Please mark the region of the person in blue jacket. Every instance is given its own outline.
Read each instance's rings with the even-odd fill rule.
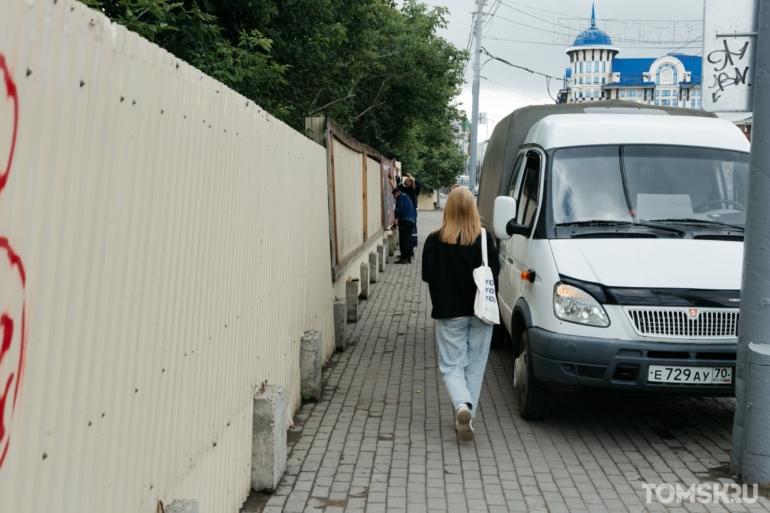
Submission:
[[[406,177],[398,187],[399,189],[409,197],[414,205],[416,212],[418,208],[418,199],[422,189],[422,184],[418,179],[407,173]],[[418,245],[418,235],[416,221],[412,233],[412,238],[413,250],[411,256],[414,257],[414,250]]]
[[[411,259],[413,251],[412,234],[416,221],[416,210],[412,201],[407,195],[397,188],[392,191],[396,201],[395,212],[396,224],[399,229],[399,242],[401,254],[400,259],[394,263],[401,264],[411,264]]]

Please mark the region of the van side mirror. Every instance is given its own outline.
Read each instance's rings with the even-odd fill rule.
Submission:
[[[526,225],[522,225],[515,222],[514,218],[507,223],[506,230],[509,236],[516,235],[520,235],[529,236],[531,232],[531,227]]]
[[[517,210],[517,204],[516,200],[508,196],[500,196],[495,199],[494,205],[493,222],[494,233],[497,239],[502,240],[506,240],[510,238],[513,233],[508,231],[509,222],[515,222]]]

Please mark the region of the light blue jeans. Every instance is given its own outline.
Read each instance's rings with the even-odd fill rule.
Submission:
[[[439,367],[443,375],[444,381],[453,404],[455,408],[462,403],[469,403],[472,417],[475,417],[485,369],[490,348],[493,326],[485,323],[476,316],[459,318],[455,320],[441,319],[436,321],[436,332],[440,355],[439,360]]]

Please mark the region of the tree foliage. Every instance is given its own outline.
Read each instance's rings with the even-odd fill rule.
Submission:
[[[80,0],[105,12],[110,18],[149,39],[262,106],[267,111],[300,131],[307,116],[329,115],[357,139],[404,163],[403,170],[421,178],[428,190],[451,184],[463,172],[464,160],[453,143],[454,125],[462,119],[453,102],[462,84],[466,54],[436,34],[446,23],[446,8],[431,9],[416,0],[405,0],[400,9],[390,0],[182,0]]]

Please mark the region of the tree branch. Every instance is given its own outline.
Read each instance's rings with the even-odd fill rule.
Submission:
[[[347,99],[354,97],[353,91],[357,84],[367,75],[361,75],[352,85],[348,93],[345,97],[333,101],[328,103],[323,106],[318,108],[310,113],[313,114],[329,106]]]
[[[375,98],[373,103],[366,109],[357,116],[356,119],[357,121],[361,117],[367,112],[373,108],[380,106],[384,104],[384,102],[376,103],[383,90],[385,83],[392,77],[389,74],[383,81],[379,90]]]

